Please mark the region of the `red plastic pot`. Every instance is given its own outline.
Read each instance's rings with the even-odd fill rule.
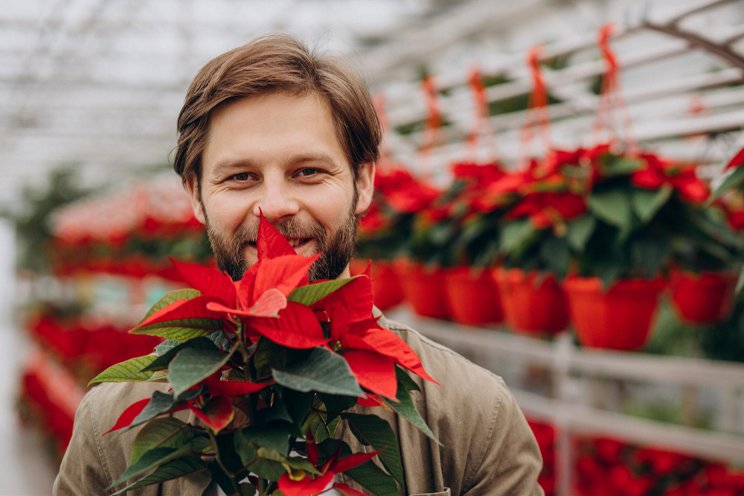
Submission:
[[[454,321],[469,325],[479,325],[503,321],[503,311],[498,288],[487,270],[479,270],[468,267],[458,267],[449,269],[445,272],[446,290],[451,316]]]
[[[554,276],[550,275],[542,275],[536,272],[525,272],[520,269],[499,269],[493,269],[492,275],[498,284],[506,322],[515,332],[533,335],[555,334],[563,330],[568,326],[569,315],[566,296]]]
[[[666,287],[666,281],[662,279],[647,280],[643,279],[631,279],[618,281],[608,290],[604,291],[599,278],[587,278],[573,277],[565,280],[564,285],[568,298],[571,315],[580,343],[587,347],[623,350],[634,350],[642,348],[647,342],[658,307],[659,297]]]
[[[375,305],[381,310],[385,310],[393,307],[401,303],[405,299],[398,274],[391,262],[383,260],[373,260],[371,263],[371,278],[373,287],[374,301]],[[350,267],[351,274],[354,275],[362,273],[367,269],[368,262],[364,260],[352,260]]]
[[[450,315],[445,287],[445,280],[444,271],[440,268],[425,267],[416,262],[405,260],[396,260],[394,263],[399,275],[405,298],[411,305],[415,313],[422,316],[440,319],[448,319]]]
[[[696,273],[679,270],[675,270],[671,272],[670,285],[672,305],[680,319],[691,324],[708,325],[725,320],[731,313],[735,298],[735,289],[738,278],[738,273],[733,271],[723,272],[715,272],[707,271]]]

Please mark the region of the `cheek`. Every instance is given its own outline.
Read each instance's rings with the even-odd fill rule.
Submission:
[[[234,232],[239,226],[243,224],[251,209],[250,204],[239,197],[232,197],[232,195],[220,195],[208,199],[205,203],[205,208],[210,224],[214,228],[220,231]]]
[[[333,191],[328,191],[323,194],[320,194],[308,200],[308,209],[313,217],[322,224],[332,230],[338,228],[342,220],[345,219],[352,207],[353,196],[344,189],[338,188]]]

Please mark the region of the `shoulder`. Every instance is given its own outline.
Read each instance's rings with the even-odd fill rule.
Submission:
[[[459,392],[468,395],[478,392],[483,396],[493,396],[497,397],[503,394],[508,394],[508,390],[502,378],[490,371],[474,363],[451,349],[428,338],[412,328],[404,324],[382,317],[380,324],[398,334],[420,357],[424,366],[433,378],[443,386],[439,389],[448,390],[448,394]],[[451,387],[459,385],[467,387]],[[486,398],[478,398],[482,400]]]
[[[473,363],[454,351],[427,338],[408,326],[383,318],[380,324],[397,333],[420,357],[425,369],[440,385],[420,381],[422,393],[417,400],[417,408],[445,447],[442,454],[444,479],[459,482],[452,484],[462,492],[472,490],[479,494],[541,494],[536,482],[541,463],[539,450],[533,436],[515,399],[501,377]]]
[[[76,413],[72,437],[61,464],[53,492],[56,495],[105,493],[108,486],[126,467],[128,456],[138,429],[106,433],[115,423],[119,416],[132,402],[151,397],[153,391],[167,387],[167,384],[143,383],[105,383],[93,387],[83,398]]]

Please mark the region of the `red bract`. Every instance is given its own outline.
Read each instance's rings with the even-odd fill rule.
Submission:
[[[428,207],[435,200],[439,197],[439,190],[427,184],[415,182],[417,183],[411,183],[391,192],[387,195],[387,199],[390,205],[396,210],[402,213],[416,213]]]
[[[481,189],[487,185],[505,176],[506,172],[495,162],[480,164],[472,162],[459,162],[452,165],[452,173],[455,179],[461,179],[469,181],[469,187],[473,189]]]
[[[472,205],[474,210],[478,212],[488,212],[507,205],[515,199],[519,194],[521,188],[530,181],[530,174],[524,171],[506,175],[487,186],[482,192],[479,199],[474,200]]]
[[[285,346],[295,348],[310,348],[322,345],[325,341],[320,325],[307,308],[287,301],[287,296],[298,286],[307,284],[309,269],[319,256],[306,257],[297,255],[283,236],[261,216],[257,243],[258,261],[248,269],[240,281],[234,282],[227,274],[212,268],[194,264],[173,261],[186,283],[201,293],[193,299],[177,301],[159,310],[139,324],[135,330],[170,321],[192,319],[224,320],[226,328],[234,328],[234,319],[241,317],[250,332],[256,333]]]
[[[381,327],[374,318],[370,317],[372,308],[372,290],[369,277],[359,277],[316,304],[315,309],[324,311],[330,322],[331,340],[330,346],[342,354],[361,386],[378,395],[395,400],[397,390],[395,363],[425,379],[435,383],[433,378],[426,372],[417,355],[398,335],[387,329]]]
[[[726,165],[724,170],[734,169],[744,165],[744,148],[741,148],[732,158]]]
[[[536,228],[540,229],[559,224],[579,216],[585,212],[587,208],[585,199],[578,195],[566,192],[545,192],[543,193],[534,193],[527,196],[522,200],[507,214],[507,218],[516,218],[529,217]]]
[[[701,203],[708,199],[710,192],[707,184],[697,177],[695,166],[674,163],[651,154],[643,154],[639,156],[647,163],[645,167],[632,173],[631,180],[637,187],[648,189],[657,189],[668,183],[677,190],[682,198],[693,203]]]
[[[403,168],[390,169],[378,171],[375,178],[375,195],[384,199],[382,202],[387,204],[399,213],[416,213],[429,206],[440,194],[438,189],[416,178]]]
[[[386,220],[382,214],[379,204],[375,202],[373,202],[368,210],[360,220],[359,223],[359,227],[360,233],[372,233],[378,231],[386,225]]]
[[[325,462],[320,471],[321,475],[314,475],[303,473],[293,477],[286,473],[281,476],[278,481],[278,487],[284,496],[315,496],[323,492],[331,483],[336,474],[340,474],[364,463],[376,456],[377,452],[355,454],[339,459],[337,453]],[[306,445],[308,461],[314,466],[318,466],[318,450],[312,435],[308,432]],[[345,496],[352,496],[365,495],[344,484],[337,484],[332,486]]]

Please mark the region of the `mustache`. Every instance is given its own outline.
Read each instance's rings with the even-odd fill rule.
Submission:
[[[322,239],[325,233],[323,229],[319,224],[315,223],[308,225],[303,225],[295,219],[288,219],[282,222],[272,223],[272,224],[282,236],[288,239]],[[243,246],[246,244],[256,244],[258,237],[258,222],[254,225],[248,226],[241,226],[235,233],[233,241],[234,245]]]

